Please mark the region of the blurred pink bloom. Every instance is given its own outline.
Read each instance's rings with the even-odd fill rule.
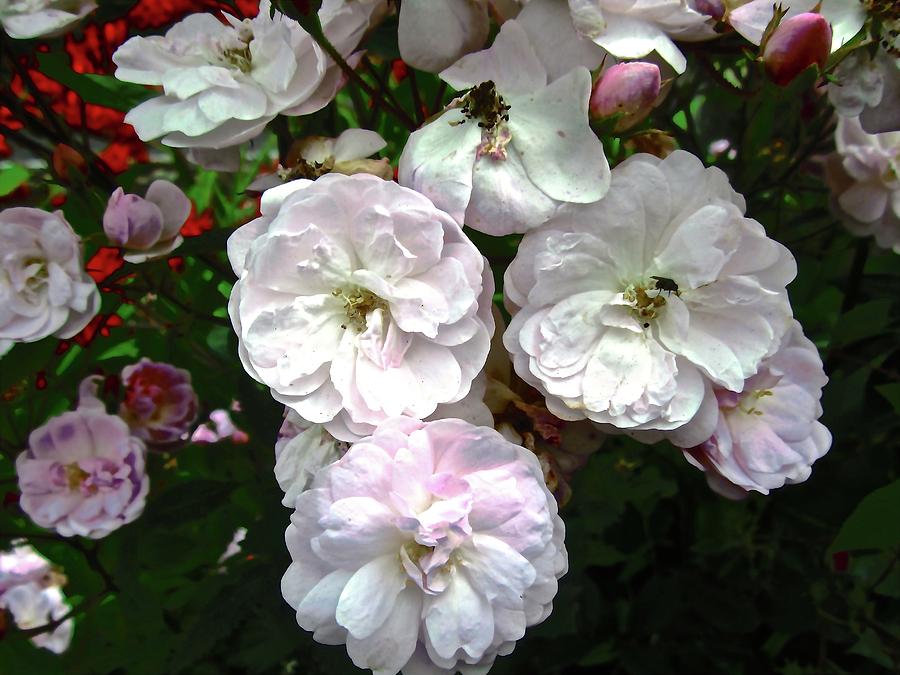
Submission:
[[[833,72],[833,81],[828,84],[828,96],[837,113],[843,117],[858,117],[863,130],[870,134],[876,134],[900,130],[900,80],[900,59],[880,48],[873,57],[864,49],[857,49],[841,61]]]
[[[29,448],[17,456],[16,465],[21,493],[20,506],[37,525],[55,530],[62,536],[80,536],[100,538],[138,517],[143,510],[150,481],[145,474],[143,441],[130,435],[129,427],[120,418],[94,409],[82,408],[52,418],[44,425],[34,430],[29,437]]]
[[[624,131],[641,122],[651,111],[660,93],[661,79],[659,67],[655,64],[643,62],[628,62],[615,65],[605,71],[595,84],[592,91],[589,108],[592,117],[602,119],[621,114],[615,126],[615,131]]]
[[[124,400],[119,407],[119,414],[128,424],[134,435],[149,443],[171,443],[186,438],[197,415],[198,399],[192,387],[190,373],[166,363],[155,362],[143,357],[138,363],[124,368],[121,377],[124,388]]]
[[[52,213],[30,207],[15,207],[0,211],[0,355],[6,342],[32,342],[51,335],[67,339],[80,332],[98,312],[100,305],[99,292],[94,282],[83,268],[81,240],[60,212]]]
[[[0,596],[0,609],[9,610],[17,627],[22,630],[38,628],[66,615],[71,609],[59,586],[43,586],[36,582],[28,582],[9,589]],[[35,645],[58,654],[64,652],[71,642],[74,625],[73,619],[67,619],[52,631],[41,633],[30,639]]]
[[[706,473],[711,488],[726,497],[741,498],[750,490],[765,494],[784,485],[803,482],[811,475],[812,464],[827,452],[831,444],[831,434],[818,420],[822,413],[820,402],[821,392],[828,379],[815,346],[803,334],[799,324],[795,320],[779,351],[763,362],[758,373],[747,380],[740,393],[718,388],[713,392],[718,408],[718,421],[714,435],[701,445],[685,450],[685,456],[689,462]]]
[[[210,413],[209,422],[202,424],[196,428],[191,436],[191,443],[214,443],[226,439],[235,444],[241,444],[249,442],[248,434],[235,426],[228,411],[223,409],[216,409]]]
[[[231,540],[217,562],[221,563],[231,558],[240,553],[242,549],[241,545],[247,534],[247,529],[244,527],[238,527],[235,531]]]
[[[900,253],[900,131],[877,134],[869,134],[864,131],[858,118],[839,117],[835,135],[836,152],[828,156],[825,164],[827,181],[833,196],[833,205],[849,231],[858,236],[873,236],[880,247]]]
[[[482,48],[488,36],[490,25],[487,0],[443,0],[439,3],[432,0],[407,0],[401,4],[398,31],[399,50],[404,61],[414,67],[429,72],[436,73],[451,65],[464,55]]]
[[[117,188],[109,199],[103,218],[104,231],[112,242],[125,249],[124,259],[129,262],[138,263],[165,256],[180,245],[183,240],[179,231],[190,215],[192,206],[190,201],[180,188],[168,181],[156,180],[149,186],[145,199],[135,194],[126,194],[122,188]]]
[[[537,457],[504,439],[497,432],[456,420],[424,422],[397,417],[382,424],[373,436],[352,446],[344,457],[318,472],[311,489],[299,495],[286,538],[293,561],[282,580],[282,595],[297,612],[297,622],[322,644],[345,644],[355,665],[383,674],[476,672],[485,673],[498,655],[509,654],[528,626],[540,623],[549,615],[558,580],[568,569],[563,527],[555,501],[545,485]]]
[[[50,578],[51,568],[49,561],[39,554],[29,545],[20,543],[10,550],[0,553],[0,595],[11,587],[26,583],[35,582],[40,584],[44,580]]]

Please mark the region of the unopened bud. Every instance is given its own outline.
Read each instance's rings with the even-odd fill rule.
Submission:
[[[718,20],[724,16],[725,8],[723,0],[695,0],[694,5],[697,12],[711,17]]]
[[[158,240],[162,230],[162,213],[156,205],[135,194],[126,194],[122,188],[117,188],[110,198],[103,219],[104,230],[111,242],[123,247],[143,249],[153,245]]]
[[[659,66],[645,62],[629,62],[615,65],[608,69],[594,87],[590,100],[590,113],[594,119],[603,119],[616,115],[621,115],[614,127],[614,131],[623,131],[632,127],[648,116],[659,94],[661,85]]]
[[[785,20],[775,29],[765,44],[763,58],[767,75],[777,85],[786,86],[811,65],[815,64],[824,69],[831,51],[832,31],[828,22],[822,15],[815,13],[802,13]]]
[[[191,202],[178,187],[168,181],[158,180],[152,183],[144,197],[134,194],[126,194],[122,188],[117,188],[110,198],[103,219],[103,228],[110,241],[125,249],[125,260],[135,263],[168,254],[181,243],[180,229],[190,214]]]

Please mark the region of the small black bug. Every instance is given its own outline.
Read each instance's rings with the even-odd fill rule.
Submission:
[[[649,277],[655,281],[655,288],[661,292],[666,291],[670,296],[673,291],[676,295],[680,295],[679,288],[676,282],[669,278],[654,276]]]

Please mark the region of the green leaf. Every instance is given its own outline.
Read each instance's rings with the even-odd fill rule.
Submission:
[[[845,522],[828,550],[829,555],[837,551],[846,551],[866,549],[887,550],[900,544],[900,479],[894,482],[871,493],[864,498]]]
[[[890,319],[892,300],[875,300],[858,306],[841,316],[835,327],[831,345],[836,346],[851,344],[880,334],[885,331]]]
[[[99,105],[122,111],[129,111],[151,95],[151,91],[142,86],[119,81],[113,76],[77,73],[72,70],[68,56],[63,53],[37,53],[41,73],[78,93],[86,103]]]
[[[897,413],[900,414],[900,383],[893,383],[874,387],[889,402]]]
[[[17,164],[13,164],[4,168],[0,169],[0,197],[7,195],[12,192],[25,182],[29,176],[29,171],[24,167]]]

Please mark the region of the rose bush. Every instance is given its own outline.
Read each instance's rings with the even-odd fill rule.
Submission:
[[[46,675],[329,674],[361,669],[381,675],[664,675],[670,673],[878,673],[900,671],[896,513],[900,425],[900,269],[897,265],[900,11],[890,0],[567,0],[164,0],[0,2],[0,671]]]

